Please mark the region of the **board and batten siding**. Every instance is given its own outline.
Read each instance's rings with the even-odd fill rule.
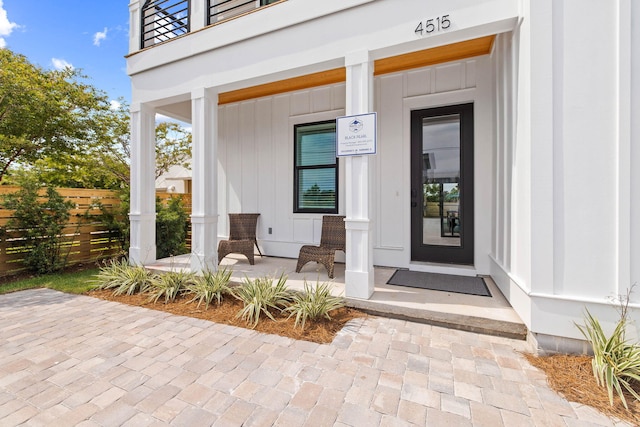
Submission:
[[[345,84],[341,83],[233,103],[219,106],[219,226],[221,239],[228,235],[227,212],[260,212],[257,236],[266,253],[274,256],[297,257],[300,245],[319,242],[322,214],[293,214],[293,128],[295,124],[329,120],[345,114]],[[472,59],[379,76],[375,78],[375,110],[378,114],[378,139],[377,154],[370,165],[372,169],[374,261],[375,265],[404,266],[409,262],[410,192],[409,160],[410,154],[410,138],[406,112],[406,100],[421,99],[430,95],[451,93],[476,87],[476,59]],[[344,215],[344,163],[341,162],[339,173],[339,211]],[[431,107],[428,102],[421,108]]]

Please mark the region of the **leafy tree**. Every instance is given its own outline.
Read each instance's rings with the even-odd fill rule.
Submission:
[[[190,168],[190,160],[192,156],[192,138],[191,133],[186,130],[176,123],[172,122],[160,122],[156,128],[156,179],[167,172],[173,166],[178,165],[186,168]]]
[[[22,55],[17,54],[6,48],[0,48],[0,183],[12,166],[17,164],[30,165],[43,156],[56,156],[76,150],[81,142],[93,140],[95,133],[100,131],[97,120],[101,113],[108,111],[109,104],[104,93],[79,80],[84,77],[79,71],[68,68],[63,70],[45,70],[32,64]]]
[[[121,99],[118,108],[102,111],[95,117],[96,131],[93,135],[94,139],[86,142],[76,150],[44,157],[34,162],[30,169],[43,182],[59,187],[120,189],[128,188],[130,180],[130,134],[129,129],[130,117],[127,104]],[[191,134],[177,123],[169,122],[160,122],[156,128],[156,178],[165,173],[174,165],[188,166],[191,155]]]
[[[23,56],[6,49],[0,49],[0,184],[12,168],[28,170],[42,182],[59,187],[107,188],[114,189],[128,186],[130,158],[129,106],[120,98],[117,108],[112,108],[105,93],[81,81],[84,77],[79,71],[68,68],[64,70],[45,70],[31,63]],[[174,165],[187,166],[191,155],[191,134],[177,123],[161,122],[156,127],[156,178],[165,173]]]
[[[70,217],[70,210],[73,206],[70,201],[66,201],[51,187],[47,187],[44,194],[40,194],[42,187],[33,180],[26,180],[21,183],[21,187],[19,191],[4,196],[4,208],[15,211],[12,218],[7,223],[6,230],[17,232],[24,240],[25,254],[24,263],[32,271],[41,274],[57,271],[64,267],[66,259],[62,252],[63,241],[62,233]]]

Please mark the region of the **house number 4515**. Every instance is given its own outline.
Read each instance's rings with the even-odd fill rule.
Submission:
[[[448,29],[452,25],[448,14],[434,18],[419,22],[415,30],[416,34],[421,36]]]

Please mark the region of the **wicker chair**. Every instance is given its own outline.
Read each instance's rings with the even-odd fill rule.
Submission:
[[[256,229],[259,213],[228,213],[230,227],[229,240],[220,240],[218,247],[218,264],[227,255],[231,253],[237,253],[244,254],[248,259],[250,264],[254,266],[254,253],[253,246],[255,245],[260,255],[263,256],[257,243],[256,234]]]
[[[327,270],[329,279],[334,277],[334,272],[335,252],[338,250],[345,251],[346,245],[345,216],[323,216],[320,246],[306,245],[301,247],[296,268],[296,272],[300,272],[301,268],[310,261],[314,261],[325,266]]]

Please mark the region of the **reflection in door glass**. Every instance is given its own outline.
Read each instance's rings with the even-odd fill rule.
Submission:
[[[460,114],[425,118],[422,123],[423,141],[422,181],[423,193],[423,244],[430,245],[460,246],[462,227],[462,219],[460,215],[460,204],[461,200],[460,185]]]

